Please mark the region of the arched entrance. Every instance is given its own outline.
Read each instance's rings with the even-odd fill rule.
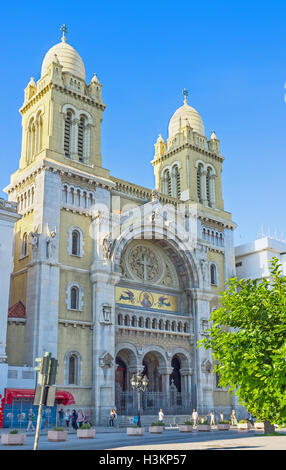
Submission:
[[[116,289],[116,315],[118,330],[117,340],[128,338],[135,348],[135,354],[137,358],[137,369],[131,371],[134,373],[139,371],[149,379],[148,389],[144,392],[142,399],[142,408],[146,414],[157,414],[160,408],[164,408],[167,413],[184,412],[183,407],[187,405],[186,413],[191,411],[189,400],[184,401],[182,394],[186,392],[185,379],[182,375],[183,364],[180,355],[172,354],[165,340],[169,340],[173,350],[178,350],[186,346],[186,338],[192,330],[192,300],[190,294],[190,287],[198,285],[198,272],[196,263],[192,258],[191,251],[184,249],[183,242],[167,239],[163,236],[158,239],[154,238],[144,239],[134,230],[132,234],[127,233],[125,237],[117,240],[113,254],[114,265],[122,275]],[[128,381],[128,385],[121,388],[125,405],[132,403],[132,391],[130,385],[130,364],[124,359],[122,350],[116,353],[124,363],[117,362],[118,367],[117,382]],[[170,390],[173,382],[175,389],[175,410],[170,405]],[[192,351],[188,344],[186,354],[192,355]]]
[[[161,375],[159,371],[160,367],[160,362],[162,362],[162,358],[158,357],[158,353],[152,352],[148,352],[144,357],[142,362],[143,368],[143,374],[147,376],[148,380],[148,392],[162,392],[162,380]]]
[[[173,371],[170,376],[170,385],[174,384],[178,393],[181,393],[181,374],[180,372],[181,366],[179,358],[176,354],[175,357],[174,355],[171,362],[171,366],[173,369]]]

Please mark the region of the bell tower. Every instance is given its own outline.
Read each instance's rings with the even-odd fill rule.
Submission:
[[[199,113],[192,107],[188,103],[188,91],[183,89],[184,103],[174,114],[170,120],[168,131],[168,137],[165,142],[160,134],[155,146],[155,154],[152,162],[154,169],[156,189],[160,192],[167,195],[178,199],[184,202],[189,201],[196,202],[208,207],[223,210],[224,208],[221,189],[221,178],[222,164],[224,159],[220,152],[220,143],[213,131],[209,141],[205,135],[205,130],[203,121]]]
[[[89,84],[87,84],[84,64],[79,54],[72,46],[67,43],[67,29],[64,24],[61,29],[63,33],[61,42],[52,47],[45,55],[42,65],[40,78],[36,83],[32,77],[25,90],[24,102],[21,108],[23,134],[22,139],[22,148],[19,171],[25,170],[43,159],[53,160],[65,165],[100,176],[109,176],[109,171],[102,169],[101,142],[101,124],[105,107],[102,98],[102,86],[95,74]]]

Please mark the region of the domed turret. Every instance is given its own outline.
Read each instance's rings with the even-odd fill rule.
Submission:
[[[175,112],[170,120],[169,124],[168,135],[169,133],[169,138],[175,136],[184,126],[188,125],[192,128],[194,132],[196,132],[202,136],[205,136],[205,132],[204,125],[203,121],[200,115],[195,109],[188,105],[186,96],[188,92],[184,91],[185,98],[184,99],[184,104]]]
[[[78,53],[73,47],[66,43],[66,39],[65,34],[63,34],[62,41],[51,48],[46,54],[43,61],[41,71],[41,76],[44,76],[47,72],[48,67],[51,62],[55,61],[55,54],[57,59],[62,66],[62,72],[68,72],[81,79],[85,81],[85,68],[81,57]]]

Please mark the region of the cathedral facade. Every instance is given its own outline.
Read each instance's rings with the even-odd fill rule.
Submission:
[[[226,280],[235,274],[233,231],[236,226],[230,213],[224,210],[221,183],[223,157],[220,152],[220,143],[214,132],[207,139],[201,115],[187,103],[186,92],[183,105],[170,118],[167,141],[159,134],[152,163],[155,176],[155,189],[148,189],[115,177],[102,166],[101,145],[101,125],[105,108],[102,98],[102,86],[96,75],[86,84],[84,64],[79,54],[67,42],[64,34],[61,42],[50,49],[43,60],[40,79],[36,83],[32,78],[25,90],[24,104],[21,109],[23,133],[20,164],[6,189],[9,200],[17,203],[21,218],[15,224],[14,267],[11,282],[10,308],[21,303],[24,309],[22,323],[8,322],[7,349],[8,365],[16,367],[34,367],[36,358],[48,351],[58,359],[57,389],[71,393],[77,407],[91,410],[97,423],[105,422],[111,408],[116,407],[120,415],[134,415],[136,404],[131,384],[132,375],[138,372],[148,378],[148,387],[142,398],[144,413],[156,414],[161,406],[169,414],[189,413],[193,407],[203,414],[217,408],[228,411],[236,404],[226,390],[220,388],[214,374],[211,353],[195,346],[207,333],[210,313],[217,305]]]

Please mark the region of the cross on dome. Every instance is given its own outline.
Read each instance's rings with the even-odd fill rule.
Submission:
[[[187,97],[189,93],[188,92],[185,87],[183,90],[184,99],[184,103],[187,104]]]
[[[60,29],[63,33],[62,40],[64,42],[66,42],[66,38],[65,34],[69,33],[68,32],[66,24],[63,24]]]

